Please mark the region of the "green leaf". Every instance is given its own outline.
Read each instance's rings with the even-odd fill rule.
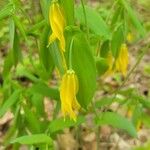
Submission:
[[[38,82],[39,81],[39,77],[38,79],[31,70],[28,70],[30,69],[24,66],[25,65],[18,64],[16,71],[16,76],[20,77],[23,76],[34,82]]]
[[[55,65],[58,69],[61,75],[63,75],[65,71],[64,67],[65,69],[65,67],[62,52],[61,54],[61,50],[60,50],[58,45],[57,42],[53,42],[49,47],[50,52],[55,64]]]
[[[146,99],[142,97],[138,97],[140,98],[138,99],[141,104],[145,107],[149,109],[150,107],[150,99],[147,99],[146,97]]]
[[[39,22],[35,24],[31,27],[29,29],[27,32],[29,34],[38,30],[42,28],[46,23],[45,19],[43,20],[42,20]]]
[[[9,25],[10,33],[9,31],[10,35],[9,33],[10,37],[10,46],[12,49],[14,44],[15,30],[15,24],[12,18],[10,18],[10,22]]]
[[[8,76],[13,65],[13,60],[12,51],[10,51],[6,57],[4,61],[3,74],[3,78],[6,78]]]
[[[29,108],[30,107],[25,105],[24,108],[25,115],[24,113],[27,122],[28,124],[27,125],[29,129],[31,132],[32,133],[40,133],[41,131],[40,126],[40,122],[37,117]]]
[[[29,92],[40,94],[44,96],[47,96],[55,100],[59,100],[59,93],[58,89],[56,89],[48,87],[49,86],[44,83],[40,82],[38,83],[33,85],[29,90]]]
[[[108,55],[109,49],[110,51],[109,42],[111,41],[107,40],[103,42],[101,46],[100,52],[100,56],[106,58]]]
[[[13,19],[15,23],[16,26],[22,35],[26,42],[28,41],[27,38],[25,30],[23,25],[19,19],[16,15],[13,15]]]
[[[23,60],[22,59],[22,56],[21,49],[19,41],[19,37],[16,31],[15,34],[13,47],[13,57],[14,65],[17,65],[19,61]]]
[[[18,90],[14,91],[14,92],[4,103],[0,109],[0,117],[1,117],[7,112],[10,107],[16,103],[20,95],[21,90]]]
[[[85,122],[85,117],[83,116],[79,116],[76,121],[76,122],[72,120],[71,120],[68,118],[67,117],[64,121],[64,118],[60,118],[52,121],[51,122],[49,126],[49,130],[51,134],[55,132],[61,131],[62,130],[66,128],[73,127],[71,126],[76,126],[80,125],[80,124]]]
[[[129,93],[127,90],[126,94],[124,91],[123,94],[127,96],[130,94],[132,99],[136,101],[138,100],[141,105],[142,103],[142,106],[148,109],[150,108],[150,99],[141,95],[135,91],[136,92],[132,91],[135,89],[130,89]]]
[[[101,14],[99,14],[94,10],[91,8],[87,6],[85,7],[87,22],[87,24],[90,30],[92,30],[95,34],[100,36],[104,36],[104,38],[108,39],[110,35],[110,32],[108,27],[100,15]],[[75,15],[76,19],[80,21],[81,24],[84,24],[85,22],[83,11],[82,7],[80,6],[76,8],[75,11]]]
[[[113,27],[115,27],[116,23],[120,20],[118,19],[123,19],[119,17],[121,17],[122,16],[123,8],[121,7],[120,6],[119,4],[118,8],[116,8],[111,21],[111,27],[115,26]]]
[[[65,18],[66,18],[67,25],[74,25],[74,0],[61,0],[61,2],[63,6],[65,14]]]
[[[149,114],[143,113],[142,116],[142,123],[144,123],[144,127],[145,126],[149,128],[150,128],[150,118]]]
[[[49,53],[49,48],[47,48],[48,43],[48,39],[50,30],[50,28],[47,24],[44,28],[42,35],[41,33],[40,42],[40,49],[39,53],[40,55],[40,59],[42,63],[46,70],[47,71],[51,73],[54,67],[54,65],[52,57],[50,51]]]
[[[35,135],[30,135],[19,137],[11,141],[11,143],[17,143],[29,145],[38,144],[47,144],[52,145],[53,143],[52,139],[48,136],[45,134],[33,134]]]
[[[117,27],[117,28],[112,35],[111,46],[111,50],[114,57],[117,58],[121,47],[121,44],[123,44],[124,38],[123,30],[123,26],[121,25]]]
[[[49,23],[49,9],[51,1],[52,0],[40,0],[40,2],[42,13],[47,23],[48,25]]]
[[[127,11],[128,14],[130,18],[132,23],[139,32],[141,36],[143,36],[147,33],[146,32],[144,28],[137,17],[135,12],[134,11],[130,6],[126,0],[121,0],[122,3],[124,7]]]
[[[109,67],[107,59],[103,58],[96,58],[96,63],[97,71],[99,76],[103,75],[107,70]]]
[[[10,45],[12,52],[12,56],[13,64],[16,65],[17,65],[18,62],[21,61],[22,56],[21,51],[20,45],[18,44],[20,44],[19,41],[19,37],[15,29],[15,23],[13,19],[11,17],[9,25],[10,33]]]
[[[32,99],[32,104],[36,107],[36,111],[37,115],[41,117],[45,116],[45,112],[44,103],[43,98],[44,100],[44,96],[39,94],[33,94]]]
[[[138,104],[135,108],[133,112],[132,119],[132,121],[135,126],[136,127],[140,119],[141,120],[142,119],[142,115],[143,109],[141,104]]]
[[[113,126],[113,127],[125,130],[129,134],[133,137],[137,137],[136,129],[134,127],[132,123],[127,120],[127,119],[120,115],[116,113],[112,112],[104,112],[102,113],[101,113],[99,117],[96,118],[96,125],[100,125],[100,126],[108,124],[109,125]]]
[[[1,20],[7,17],[12,13],[14,8],[12,7],[14,7],[12,3],[8,3],[1,11],[0,9],[0,20]]]
[[[79,83],[79,91],[77,97],[78,100],[82,107],[86,108],[87,106],[91,101],[95,91],[96,87],[96,66],[95,61],[93,56],[88,42],[85,37],[83,33],[79,33],[74,36],[74,39],[72,53],[72,62],[73,68],[75,71],[78,77]]]
[[[14,117],[12,121],[11,125],[7,131],[5,135],[4,143],[2,144],[6,144],[4,145],[8,144],[8,140],[9,142],[11,138],[15,135],[16,131],[20,129],[21,127],[22,129],[22,125],[23,125],[21,121],[22,121],[22,115],[20,113],[20,105],[18,105],[15,107],[15,111],[13,113]],[[20,122],[22,124],[20,127]]]
[[[115,101],[114,100],[111,96],[110,98],[108,97],[104,97],[99,100],[95,102],[95,107],[98,108],[108,106],[111,104],[113,104],[111,103]]]

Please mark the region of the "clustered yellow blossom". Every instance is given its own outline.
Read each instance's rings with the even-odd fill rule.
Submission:
[[[109,67],[105,74],[104,73],[104,77],[105,77],[114,73],[115,72],[121,72],[123,76],[126,76],[127,72],[128,65],[129,63],[128,48],[126,44],[122,44],[117,58],[115,59],[117,60],[114,59],[111,52],[109,52],[107,56],[107,60]]]
[[[126,44],[122,44],[121,47],[118,58],[116,59],[115,66],[115,70],[121,72],[125,77],[127,73],[128,62],[129,64],[128,53],[128,49]]]
[[[116,60],[115,66],[115,70],[121,72],[125,77],[127,73],[127,69],[129,61],[128,56],[128,49],[126,44],[122,44],[121,47],[118,58]]]
[[[74,71],[72,70],[67,70],[67,72],[63,75],[60,88],[60,92],[61,106],[62,112],[64,116],[64,117],[68,116],[75,121],[76,121],[76,112],[79,110],[80,106],[76,98],[76,95],[78,91],[78,79]]]
[[[65,42],[64,33],[64,29],[66,25],[65,19],[63,11],[63,9],[59,4],[57,1],[55,1],[51,3],[49,11],[49,18],[50,24],[52,31],[52,33],[49,38],[49,44],[50,44],[56,40],[56,38],[59,42],[60,48],[64,53],[65,49]]]

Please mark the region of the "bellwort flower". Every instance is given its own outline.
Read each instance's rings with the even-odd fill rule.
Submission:
[[[56,40],[56,38],[59,42],[60,48],[64,53],[65,49],[65,44],[64,31],[65,25],[66,27],[65,18],[63,13],[63,9],[62,8],[57,1],[55,1],[50,5],[49,14],[49,18],[50,24],[52,31],[52,33],[49,38],[49,44],[50,44]]]
[[[80,107],[80,106],[76,98],[76,95],[78,91],[78,80],[76,75],[74,71],[70,69],[71,70],[67,70],[67,72],[63,75],[60,88],[60,93],[61,105],[61,109],[64,117],[68,116],[75,121],[76,121],[76,114]]]
[[[122,73],[124,77],[125,75],[126,77],[128,64],[129,62],[128,53],[128,49],[126,44],[122,44],[121,47],[118,57],[116,60],[115,65],[115,71],[118,71]]]

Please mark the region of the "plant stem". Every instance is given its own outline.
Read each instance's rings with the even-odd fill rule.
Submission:
[[[95,130],[96,137],[97,149],[98,150],[99,150],[100,144],[100,136],[98,135],[100,135],[99,131],[100,127],[98,125]],[[95,108],[96,108],[95,105],[95,104],[92,100],[92,105],[95,116],[98,117],[98,114]]]
[[[115,7],[118,2],[118,0],[117,1],[113,1],[115,2],[113,3],[111,8],[110,9],[109,15],[106,17],[106,22],[108,25],[109,20],[113,14],[113,11]]]
[[[60,51],[61,55],[60,53],[62,60],[62,61],[64,72],[68,71],[67,70],[67,66],[65,57],[62,51]]]
[[[71,42],[70,42],[69,55],[69,69],[72,70],[73,69],[72,66],[72,52],[74,39],[72,38]]]
[[[99,146],[100,148],[100,131],[99,133],[100,127],[98,125],[96,128],[96,132],[95,130],[96,134],[96,138],[97,146],[97,150],[100,150]]]
[[[85,7],[83,0],[81,0],[81,3],[83,11],[84,18],[86,29],[87,35],[88,40],[89,38],[89,31],[87,21],[87,19]]]

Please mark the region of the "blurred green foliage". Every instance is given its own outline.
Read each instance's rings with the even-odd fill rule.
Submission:
[[[78,117],[77,122],[74,122],[68,118],[65,120],[59,116],[60,105],[59,88],[59,76],[56,67],[62,75],[64,71],[62,66],[63,62],[57,42],[55,42],[48,48],[48,38],[51,33],[48,17],[48,12],[51,0],[29,1],[12,0],[8,1],[0,1],[0,49],[1,53],[0,58],[0,117],[4,116],[6,112],[11,111],[13,115],[13,119],[3,141],[3,146],[6,148],[11,145],[14,150],[19,149],[22,144],[26,144],[30,148],[34,149],[38,148],[42,150],[54,149],[53,141],[56,140],[56,135],[61,133],[66,128],[75,127],[79,127],[82,123],[86,123],[86,117],[89,113],[94,115],[94,121],[95,128],[107,124],[119,129],[122,129],[133,137],[137,136],[136,130],[139,120],[147,127],[150,127],[150,118],[146,111],[150,108],[150,95],[143,95],[135,88],[120,88],[116,89],[108,86],[102,81],[99,81],[99,77],[103,80],[103,76],[108,68],[107,55],[110,50],[116,59],[118,55],[120,46],[123,42],[127,42],[126,38],[128,33],[132,32],[134,39],[133,43],[127,43],[130,45],[136,44],[140,39],[144,40],[150,32],[149,9],[150,4],[148,0],[134,0],[129,2],[125,0],[110,1],[97,3],[95,7],[91,7],[87,2],[84,10],[82,6],[78,4],[74,4],[72,0],[60,0],[67,16],[67,21],[68,25],[65,30],[65,34],[67,43],[67,52],[64,54],[68,62],[68,49],[71,37],[75,36],[75,44],[73,48],[73,66],[79,78],[79,83],[80,89],[77,97],[83,109]],[[123,116],[116,112],[107,111],[115,101],[121,108],[129,109],[132,112],[130,117]],[[53,105],[54,109],[50,117],[45,111],[45,99],[48,99]],[[99,90],[105,90],[108,94],[99,99],[95,98],[94,93]],[[122,86],[125,84],[120,75],[114,75],[117,84]],[[149,77],[150,72],[150,65],[148,64],[145,69]],[[117,123],[122,121],[122,125]],[[55,84],[51,83],[55,80]]]

